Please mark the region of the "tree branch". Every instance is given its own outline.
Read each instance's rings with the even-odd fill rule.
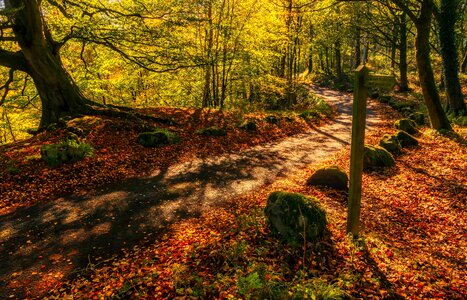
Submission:
[[[27,72],[28,70],[25,58],[21,52],[14,52],[1,49],[0,50],[0,66],[3,66],[14,70],[18,70],[22,71]]]

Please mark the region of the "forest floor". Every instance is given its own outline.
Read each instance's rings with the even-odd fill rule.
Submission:
[[[312,124],[293,125],[283,132],[275,127],[265,128],[263,135],[270,132],[280,140],[267,143],[258,136],[258,147],[247,141],[223,148],[243,151],[195,159],[197,152],[220,154],[219,146],[244,137],[238,132],[227,138],[216,138],[213,143],[200,141],[184,159],[172,157],[156,168],[143,163],[140,171],[147,176],[119,181],[86,193],[86,186],[113,181],[112,176],[126,178],[137,173],[139,163],[152,153],[130,153],[107,174],[95,182],[82,176],[70,181],[67,170],[56,171],[45,168],[40,175],[45,177],[42,188],[25,179],[23,202],[5,201],[0,218],[0,257],[10,257],[0,263],[1,295],[14,298],[42,296],[80,298],[167,298],[182,297],[227,298],[270,297],[284,294],[290,296],[304,289],[326,288],[360,298],[464,298],[467,294],[465,262],[467,228],[465,223],[466,175],[467,148],[448,138],[431,134],[426,129],[418,137],[421,146],[406,150],[397,159],[396,167],[365,174],[362,204],[363,238],[353,242],[345,235],[346,195],[328,189],[307,187],[304,182],[320,164],[339,165],[348,171],[350,129],[351,95],[315,88],[316,92],[335,105],[337,112],[333,122],[319,126]],[[317,197],[328,212],[329,235],[324,241],[307,249],[298,251],[288,248],[270,236],[262,211],[269,193],[276,190],[299,192]],[[370,102],[367,143],[376,144],[384,133],[394,133],[393,122],[399,116],[385,105]],[[47,201],[59,189],[68,185],[73,194]],[[101,141],[98,155],[113,155],[104,150],[111,147],[108,141]],[[94,160],[95,168],[105,168],[105,156],[99,163]],[[9,189],[9,199],[18,199],[14,189]],[[116,131],[115,143],[122,143],[123,137]],[[181,149],[173,148],[162,159]],[[303,132],[307,125],[307,132],[284,137],[293,133]],[[54,177],[60,180],[48,185]]]

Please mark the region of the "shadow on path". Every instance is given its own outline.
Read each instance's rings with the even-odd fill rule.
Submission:
[[[111,185],[83,196],[67,196],[48,202],[21,209],[0,217],[0,298],[13,294],[20,298],[27,294],[40,295],[41,291],[35,287],[41,280],[40,274],[61,272],[65,277],[73,276],[73,272],[86,267],[91,262],[121,254],[121,249],[153,240],[173,223],[181,219],[200,216],[206,209],[225,205],[237,195],[245,194],[265,184],[271,183],[288,172],[326,159],[333,153],[349,145],[351,126],[351,96],[321,89],[319,93],[338,108],[339,114],[334,123],[270,144],[256,147],[239,153],[185,163],[158,170],[151,177],[133,179]],[[28,283],[14,288],[8,283],[13,279]],[[377,122],[376,116],[369,114],[370,122]]]

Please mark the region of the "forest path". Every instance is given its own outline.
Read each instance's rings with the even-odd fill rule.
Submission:
[[[223,205],[241,195],[274,181],[290,172],[324,160],[337,151],[349,145],[351,133],[351,115],[352,95],[315,87],[311,87],[313,91],[323,97],[337,108],[338,114],[333,123],[276,142],[254,147],[242,152],[204,159],[198,159],[157,171],[150,177],[133,179],[111,185],[83,196],[70,196],[20,209],[0,217],[0,299],[13,294],[20,298],[28,294],[36,296],[49,286],[54,286],[55,276],[69,276],[78,270],[85,268],[91,262],[95,263],[98,257],[107,258],[119,254],[121,249],[141,243],[150,235],[153,240],[157,234],[165,233],[170,224],[184,218],[200,216],[203,211]],[[380,119],[369,110],[368,123],[369,131]],[[17,287],[7,286],[11,280],[16,280]]]

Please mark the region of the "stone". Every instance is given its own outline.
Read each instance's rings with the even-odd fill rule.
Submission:
[[[416,134],[420,131],[417,130],[415,122],[409,119],[402,119],[395,122],[395,127],[400,130],[403,131],[404,131],[410,134]]]
[[[385,149],[379,146],[375,146],[365,145],[364,152],[364,157],[363,166],[364,170],[368,170],[387,167],[391,167],[395,165],[395,160],[391,153],[390,153]]]
[[[395,136],[396,136],[402,148],[408,147],[411,146],[418,146],[419,143],[418,143],[417,139],[408,133],[404,131],[398,131]]]
[[[318,241],[324,235],[327,224],[326,214],[324,210],[317,199],[300,194],[279,191],[271,194],[268,198],[267,204],[264,211],[272,231],[277,234],[288,244],[293,247],[301,247],[305,243]]]
[[[257,125],[255,121],[250,119],[251,120],[246,120],[242,122],[242,124],[238,127],[241,129],[248,131],[253,132],[257,131]]]
[[[140,133],[138,136],[137,140],[138,144],[139,144],[145,147],[154,147],[166,145],[173,144],[179,141],[179,138],[173,133],[167,130],[156,130],[158,131]]]
[[[226,136],[227,134],[227,132],[223,129],[219,128],[215,126],[211,126],[213,127],[204,128],[197,131],[196,133],[201,135],[208,136]]]
[[[348,182],[349,180],[347,174],[341,169],[337,166],[331,166],[325,167],[319,169],[315,172],[312,175],[307,181],[307,185],[318,186],[324,186],[341,190],[348,190]]]
[[[427,119],[425,114],[420,112],[413,112],[407,117],[411,120],[414,121],[417,125],[421,126],[425,125]]]
[[[382,139],[378,145],[385,149],[389,152],[393,154],[400,154],[402,147],[396,135],[384,135]]]
[[[266,116],[264,119],[267,123],[274,124],[279,124],[280,120],[277,116],[273,115],[268,115],[270,116]]]

